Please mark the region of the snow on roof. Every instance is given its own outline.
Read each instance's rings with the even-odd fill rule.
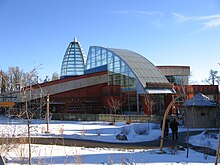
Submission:
[[[201,106],[199,107],[204,106],[217,106],[219,105],[216,101],[212,100],[208,97],[201,93],[199,93],[192,98],[183,104],[183,106]]]

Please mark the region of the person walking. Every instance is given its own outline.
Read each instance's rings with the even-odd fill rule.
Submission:
[[[171,121],[170,126],[170,127],[172,131],[172,140],[176,139],[177,141],[178,139],[178,128],[179,124],[176,120],[175,118]]]

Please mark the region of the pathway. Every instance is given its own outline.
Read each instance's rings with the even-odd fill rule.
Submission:
[[[92,148],[96,147],[105,148],[110,148],[131,149],[152,149],[159,148],[160,146],[160,138],[157,139],[157,140],[145,142],[131,143],[122,143],[124,142],[119,143],[103,142],[89,140],[73,139],[63,138],[43,137],[33,137],[31,138],[32,144],[60,145],[71,146],[87,147]],[[195,150],[199,152],[205,153],[209,155],[216,156],[216,151],[212,149],[204,147],[199,146],[195,146],[186,143],[187,139],[187,132],[180,132],[179,135],[179,139],[174,141],[171,138],[171,134],[169,134],[168,139],[164,140],[164,144],[163,147],[175,148],[177,146],[183,146],[181,147],[187,148],[187,146],[191,149]],[[12,142],[17,143],[27,143],[28,139],[26,138],[11,138],[3,139],[5,138],[0,138],[0,143],[4,143],[6,141],[10,143]],[[203,131],[191,131],[193,132],[189,132],[189,136],[200,134]]]

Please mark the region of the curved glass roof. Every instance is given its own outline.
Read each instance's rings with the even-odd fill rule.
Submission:
[[[74,38],[74,41],[69,44],[66,51],[62,62],[60,78],[73,77],[71,76],[83,75],[84,73],[84,66],[85,68],[84,61],[84,56],[83,51],[81,47],[79,42],[78,42],[76,38]]]
[[[168,87],[164,85],[169,83],[165,76],[161,74],[158,68],[154,66],[151,62],[139,54],[135,52],[128,50],[123,49],[107,48],[96,46],[92,46],[89,50],[86,65],[87,70],[98,67],[102,66],[107,65],[108,75],[108,83],[111,85],[119,85],[123,88],[128,88],[130,89],[135,88],[141,93],[149,91],[144,90],[147,88],[146,83],[153,84],[163,84],[162,87]],[[152,90],[152,88],[150,93],[154,93]],[[173,92],[168,91],[169,94]]]
[[[137,77],[138,79],[145,88],[147,82],[148,83],[169,83],[165,76],[161,74],[161,73],[157,67],[155,66],[148,60],[139,54],[135,52],[128,50],[123,49],[119,49],[109,48],[109,50],[110,50],[120,57],[132,70]]]

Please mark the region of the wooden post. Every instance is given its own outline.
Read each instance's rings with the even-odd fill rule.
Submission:
[[[0,165],[5,165],[5,162],[2,156],[0,154]]]
[[[168,106],[164,114],[163,119],[162,128],[162,132],[160,144],[160,151],[163,152],[162,150],[163,146],[164,138],[165,125],[166,119],[168,115],[171,108],[175,102],[179,97],[174,98],[176,99],[172,99],[172,100]]]
[[[218,148],[216,154],[216,158],[215,165],[219,164],[218,163],[219,156],[220,152],[220,129],[219,132],[219,137]]]
[[[47,129],[46,133],[49,133],[49,120],[50,116],[49,105],[49,101],[50,103],[49,98],[49,94],[47,94],[47,105],[46,103],[47,107],[46,117]]]

